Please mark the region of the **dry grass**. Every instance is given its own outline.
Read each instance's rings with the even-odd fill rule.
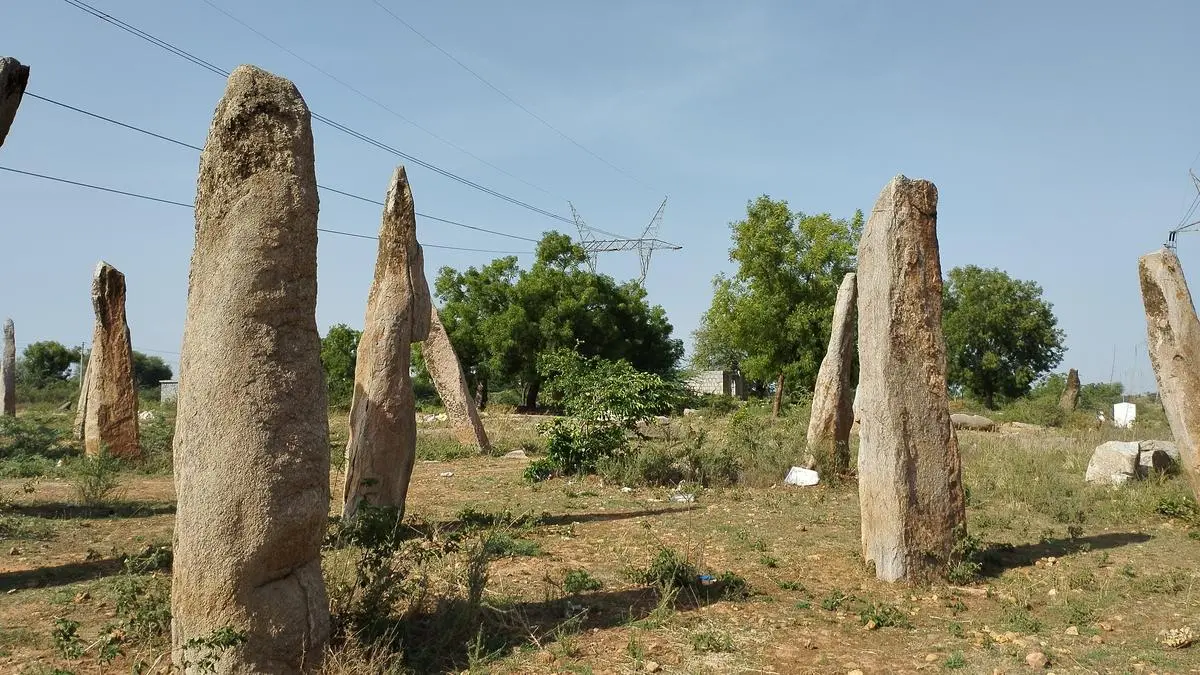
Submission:
[[[1200,580],[1191,561],[1200,558],[1200,525],[1186,484],[1178,476],[1147,480],[1116,490],[1085,486],[1082,477],[1091,448],[1104,440],[1132,437],[1133,432],[1082,429],[960,435],[969,500],[969,530],[981,567],[975,582],[917,587],[879,583],[864,569],[859,551],[857,497],[852,483],[803,489],[775,486],[783,467],[802,454],[803,423],[798,416],[772,423],[761,418],[678,419],[652,443],[669,444],[703,432],[708,446],[734,451],[742,463],[737,485],[704,489],[694,485],[696,503],[672,503],[672,487],[636,487],[628,491],[597,476],[527,484],[521,477],[525,461],[451,452],[444,424],[421,425],[424,460],[416,465],[406,532],[382,568],[395,583],[376,624],[348,622],[362,568],[359,548],[326,550],[324,567],[340,630],[325,662],[325,673],[480,672],[515,673],[639,673],[650,660],[675,673],[729,672],[842,673],[857,668],[867,672],[1020,672],[1029,651],[1044,651],[1058,672],[1179,672],[1200,669],[1200,651],[1164,648],[1156,641],[1160,631],[1195,624],[1200,616]],[[171,538],[170,477],[124,474],[121,480],[131,507],[100,515],[72,509],[68,483],[48,478],[26,495],[19,480],[0,481],[11,502],[0,514],[17,531],[40,534],[1,541],[0,577],[0,671],[131,672],[132,654],[152,652],[131,641],[122,657],[98,671],[93,661],[69,661],[56,654],[51,634],[56,616],[76,621],[85,640],[100,635],[112,616],[122,570],[119,556]],[[710,591],[701,583],[661,588],[641,576],[665,548],[702,574],[745,579],[751,592],[744,600]],[[498,450],[538,448],[534,419],[495,415],[486,419]],[[332,416],[334,456],[344,447],[345,416]],[[1167,437],[1164,428],[1138,429],[1137,438]]]

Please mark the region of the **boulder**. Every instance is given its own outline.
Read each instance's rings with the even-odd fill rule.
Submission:
[[[1140,451],[1138,442],[1109,441],[1095,448],[1086,470],[1085,478],[1087,482],[1095,484],[1120,485],[1139,476]]]
[[[1181,456],[1177,446],[1173,441],[1155,440],[1144,440],[1139,442],[1140,449],[1143,453],[1149,451],[1160,451],[1166,454],[1173,464],[1178,465],[1181,461]]]
[[[180,366],[174,456],[177,509],[174,534],[171,617],[172,658],[179,673],[201,673],[196,661],[206,653],[188,645],[227,627],[244,634],[246,641],[221,652],[215,675],[300,673],[320,670],[330,631],[329,607],[321,567],[321,545],[328,525],[330,460],[326,390],[316,319],[318,198],[309,110],[292,82],[247,65],[233,71],[213,119],[201,158],[195,207],[196,227]]]
[[[816,467],[818,456],[825,457],[824,468],[839,474],[848,472],[850,459],[849,436],[854,420],[850,379],[855,352],[855,326],[857,295],[856,273],[848,273],[843,278],[836,297],[830,337],[826,353],[820,366],[814,389],[810,418],[806,437],[808,453],[804,462],[807,468]]]
[[[995,431],[998,425],[992,420],[983,416],[971,414],[956,413],[951,415],[951,421],[954,429],[959,430],[982,431],[980,432]]]
[[[898,176],[885,187],[871,212],[858,248],[858,323],[860,370],[858,397],[861,442],[858,467],[863,555],[882,581],[923,581],[943,572],[966,521],[959,446],[951,423],[946,382],[947,358],[942,326],[943,285],[937,236],[937,189],[931,182]]]

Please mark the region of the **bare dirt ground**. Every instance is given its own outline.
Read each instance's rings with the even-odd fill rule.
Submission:
[[[979,540],[982,571],[975,581],[918,586],[879,583],[861,561],[855,486],[700,489],[692,503],[672,502],[670,488],[623,488],[594,477],[529,484],[521,479],[526,460],[483,457],[417,462],[407,521],[454,522],[465,510],[538,516],[517,532],[531,554],[503,555],[491,563],[484,599],[507,609],[528,629],[529,639],[473,667],[479,673],[802,673],[1033,672],[1026,659],[1036,651],[1045,655],[1047,673],[1200,673],[1200,647],[1171,648],[1159,643],[1163,630],[1200,627],[1200,532],[1187,486],[1179,477],[1151,479],[1117,490],[1085,486],[1082,477],[1091,448],[1105,438],[1130,434],[1112,431],[1024,431],[1014,435],[961,433],[971,533]],[[170,476],[125,474],[119,504],[93,511],[74,506],[68,481],[47,478],[26,495],[22,480],[0,480],[0,491],[12,500],[0,513],[18,525],[16,536],[0,540],[0,669],[4,672],[132,672],[136,661],[162,666],[161,647],[131,647],[109,664],[63,658],[52,637],[56,618],[75,620],[85,643],[116,618],[123,556],[171,543],[174,496]],[[752,595],[743,600],[710,599],[685,592],[666,604],[654,589],[630,580],[628,569],[647,566],[662,547],[676,549],[705,572],[731,571],[748,582]],[[584,570],[602,584],[599,589],[566,594],[561,583],[569,570]],[[340,494],[340,474],[334,472],[332,493]],[[423,440],[440,432],[422,430]]]

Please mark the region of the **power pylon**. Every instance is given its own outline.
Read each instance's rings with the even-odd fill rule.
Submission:
[[[588,265],[592,272],[596,272],[596,258],[599,253],[631,251],[637,251],[639,256],[640,270],[639,284],[644,284],[654,250],[681,250],[683,247],[658,238],[667,199],[666,196],[640,236],[636,238],[597,239],[595,235],[596,231],[612,235],[601,230],[595,230],[587,225],[579,215],[575,208],[571,205],[572,215],[579,233],[581,245],[588,256]]]
[[[1189,174],[1197,191],[1197,196],[1193,201],[1191,207],[1180,222],[1178,226],[1168,232],[1168,239],[1165,245],[1166,248],[1174,250],[1176,247],[1176,236],[1180,233],[1195,231],[1195,227],[1200,226],[1200,220],[1188,222],[1195,212],[1200,202],[1200,179],[1193,171],[1189,170]]]

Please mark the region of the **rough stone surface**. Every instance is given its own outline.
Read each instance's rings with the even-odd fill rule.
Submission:
[[[1143,478],[1157,474],[1171,472],[1175,467],[1175,463],[1171,456],[1163,450],[1157,449],[1148,449],[1139,445],[1139,457],[1138,476]]]
[[[346,450],[346,473],[343,491],[343,517],[352,518],[363,500],[374,506],[396,507],[402,516],[415,457],[416,434],[414,397],[410,375],[411,343],[424,340],[429,336],[432,305],[424,273],[422,249],[417,241],[413,196],[403,167],[395,169],[386,198],[380,231],[377,261],[356,362],[355,385],[349,420],[349,438]]]
[[[854,421],[853,400],[850,381],[855,349],[854,331],[857,300],[856,273],[847,273],[841,282],[836,298],[830,338],[826,353],[820,366],[814,389],[810,420],[807,431],[807,468],[815,468],[818,456],[828,457],[826,467],[838,473],[848,472],[850,455],[849,443],[850,431]]]
[[[16,416],[15,385],[16,355],[14,323],[11,319],[6,319],[3,330],[4,338],[2,359],[0,357],[0,405],[0,415]]]
[[[28,82],[30,70],[28,66],[22,65],[17,59],[10,57],[2,57],[0,61],[0,146],[2,146],[14,120]]]
[[[140,455],[138,436],[138,397],[134,380],[131,339],[125,311],[126,287],[124,275],[103,260],[96,267],[92,280],[91,295],[95,321],[91,347],[82,383],[76,418],[76,437],[82,439],[87,456],[98,456],[105,447],[112,456],[134,458]]]
[[[484,451],[490,450],[490,444],[463,370],[435,307],[430,303],[430,327],[422,352],[429,373],[455,432],[457,440],[464,445],[473,445]]]
[[[216,670],[223,674],[294,674],[319,668],[331,629],[328,604],[321,571],[320,549],[328,518],[329,464],[326,392],[315,316],[318,201],[309,110],[291,81],[244,65],[235,70],[218,105],[201,158],[196,203],[196,240],[191,262],[187,312],[180,367],[174,463],[177,498],[172,589],[172,642],[175,665],[182,668],[185,642],[227,625],[246,633],[247,642],[225,653]]]
[[[982,431],[980,432],[993,431],[997,430],[997,424],[992,420],[984,416],[969,414],[957,413],[951,415],[951,421],[954,429],[959,430]]]
[[[1174,442],[1161,440],[1144,440],[1139,442],[1139,447],[1142,453],[1150,451],[1160,451],[1166,454],[1173,464],[1178,465],[1181,463],[1181,455],[1177,446]]]
[[[936,229],[937,188],[930,182],[897,176],[881,192],[865,228],[858,254],[859,398],[860,429],[859,482],[863,553],[882,581],[921,580],[941,571],[966,520],[958,442],[951,423],[946,387],[946,357],[942,326],[942,278]]]
[[[1073,412],[1077,408],[1079,399],[1081,386],[1078,371],[1075,369],[1070,369],[1067,376],[1065,388],[1060,400],[1059,405],[1061,409],[1067,412]]]
[[[1095,448],[1086,470],[1085,477],[1086,482],[1097,484],[1120,485],[1139,476],[1140,451],[1138,442],[1109,441]]]
[[[1148,350],[1157,380],[1159,395],[1182,460],[1183,469],[1191,482],[1193,493],[1200,497],[1200,458],[1197,447],[1200,437],[1200,325],[1180,262],[1174,251],[1165,248],[1141,257],[1139,261],[1139,276],[1147,324]]]

